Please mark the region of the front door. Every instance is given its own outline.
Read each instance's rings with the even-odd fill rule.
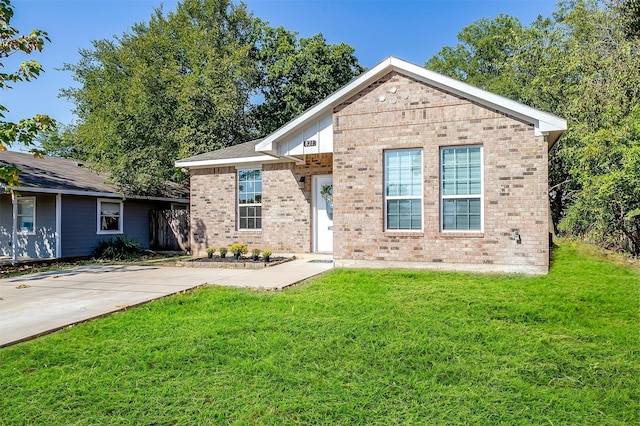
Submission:
[[[322,175],[320,176],[314,176],[313,182],[314,226],[314,252],[333,252],[333,196],[332,175]]]

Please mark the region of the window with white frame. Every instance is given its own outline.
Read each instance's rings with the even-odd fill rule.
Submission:
[[[188,210],[189,208],[187,204],[175,203],[171,203],[171,210]]]
[[[404,149],[402,150],[390,150],[384,152],[385,170],[385,230],[414,231],[420,231],[423,227],[423,182],[422,149]]]
[[[116,200],[98,199],[97,203],[98,217],[98,226],[97,230],[98,234],[121,234],[123,231],[123,205],[122,201]]]
[[[260,169],[253,169],[249,170],[238,170],[238,228],[241,230],[254,230],[261,229],[262,225],[262,208],[261,204],[262,194],[262,178]]]
[[[36,200],[35,197],[17,197],[17,227],[19,232],[29,234],[35,233],[36,204]]]
[[[451,147],[441,148],[441,226],[443,231],[482,231],[482,148],[478,146],[469,146],[467,147]]]

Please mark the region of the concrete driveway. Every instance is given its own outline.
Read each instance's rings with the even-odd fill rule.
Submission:
[[[312,261],[301,259],[268,268],[254,270],[242,269],[192,268],[141,266],[88,266],[28,275],[0,280],[0,348],[80,322],[206,284],[259,289],[281,289],[333,268],[333,263]]]

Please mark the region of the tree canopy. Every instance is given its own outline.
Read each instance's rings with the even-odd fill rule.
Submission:
[[[18,30],[10,25],[14,14],[14,9],[9,0],[0,0],[0,70],[4,67],[3,63],[5,58],[17,53],[29,54],[43,49],[45,42],[50,41],[46,32],[39,30],[34,30],[28,35],[20,35]],[[41,151],[37,149],[34,142],[39,133],[52,131],[55,126],[55,121],[45,115],[37,115],[32,118],[22,119],[16,123],[6,121],[4,113],[9,110],[4,106],[0,104],[0,150],[4,151],[15,144],[25,145],[35,155],[40,155]],[[43,70],[40,64],[32,59],[21,62],[17,70],[6,72],[0,72],[0,90],[11,89],[14,83],[30,81],[38,77]],[[0,166],[0,177],[10,186],[16,185],[18,181],[19,171],[15,166]]]
[[[637,29],[637,0],[599,2],[588,0],[559,2],[552,17],[539,17],[528,26],[523,26],[516,18],[504,16],[476,22],[461,31],[458,46],[445,48],[427,62],[425,67],[458,78],[524,103],[560,115],[568,120],[568,130],[554,147],[550,157],[551,203],[554,222],[560,231],[583,237],[610,247],[627,249],[636,254],[640,253],[640,104],[640,47]]]
[[[78,63],[64,65],[80,86],[62,90],[62,95],[74,102],[78,121],[62,133],[43,140],[43,146],[53,153],[85,160],[96,168],[110,172],[113,180],[126,192],[151,195],[168,180],[181,180],[185,176],[173,166],[175,160],[256,138],[277,128],[361,72],[351,48],[343,44],[329,45],[320,34],[305,40],[282,28],[272,28],[249,12],[244,4],[235,4],[230,0],[185,0],[177,4],[175,12],[165,13],[157,8],[149,21],[137,24],[119,38],[93,41],[93,48],[80,51],[81,59]]]
[[[311,106],[319,102],[344,85],[364,70],[355,57],[353,48],[343,43],[331,46],[320,33],[312,37],[298,39],[297,34],[287,31],[283,27],[273,28],[264,26],[260,47],[259,60],[261,80],[259,90],[265,100],[256,106],[252,118],[258,127],[259,133],[263,135],[272,132]]]
[[[255,42],[258,21],[250,15],[244,6],[236,6],[227,1],[210,1],[187,0],[179,4],[176,11],[165,15],[161,9],[156,10],[148,22],[134,25],[131,30],[118,38],[93,41],[93,49],[80,50],[81,60],[76,64],[65,64],[65,69],[72,72],[80,87],[62,90],[62,94],[74,102],[78,121],[64,138],[73,145],[74,155],[81,156],[96,168],[108,171],[116,183],[129,193],[150,194],[168,179],[176,179],[173,163],[176,159],[229,145],[247,136],[251,130],[245,114],[249,98],[258,78],[254,63],[256,59]]]

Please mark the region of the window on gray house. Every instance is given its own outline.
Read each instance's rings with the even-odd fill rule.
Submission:
[[[123,225],[122,221],[123,211],[123,205],[121,201],[116,200],[97,199],[98,215],[98,225],[97,234],[119,234],[123,233]]]
[[[17,225],[18,231],[22,233],[31,234],[35,233],[35,213],[36,215],[35,206],[36,201],[34,197],[17,197]]]

